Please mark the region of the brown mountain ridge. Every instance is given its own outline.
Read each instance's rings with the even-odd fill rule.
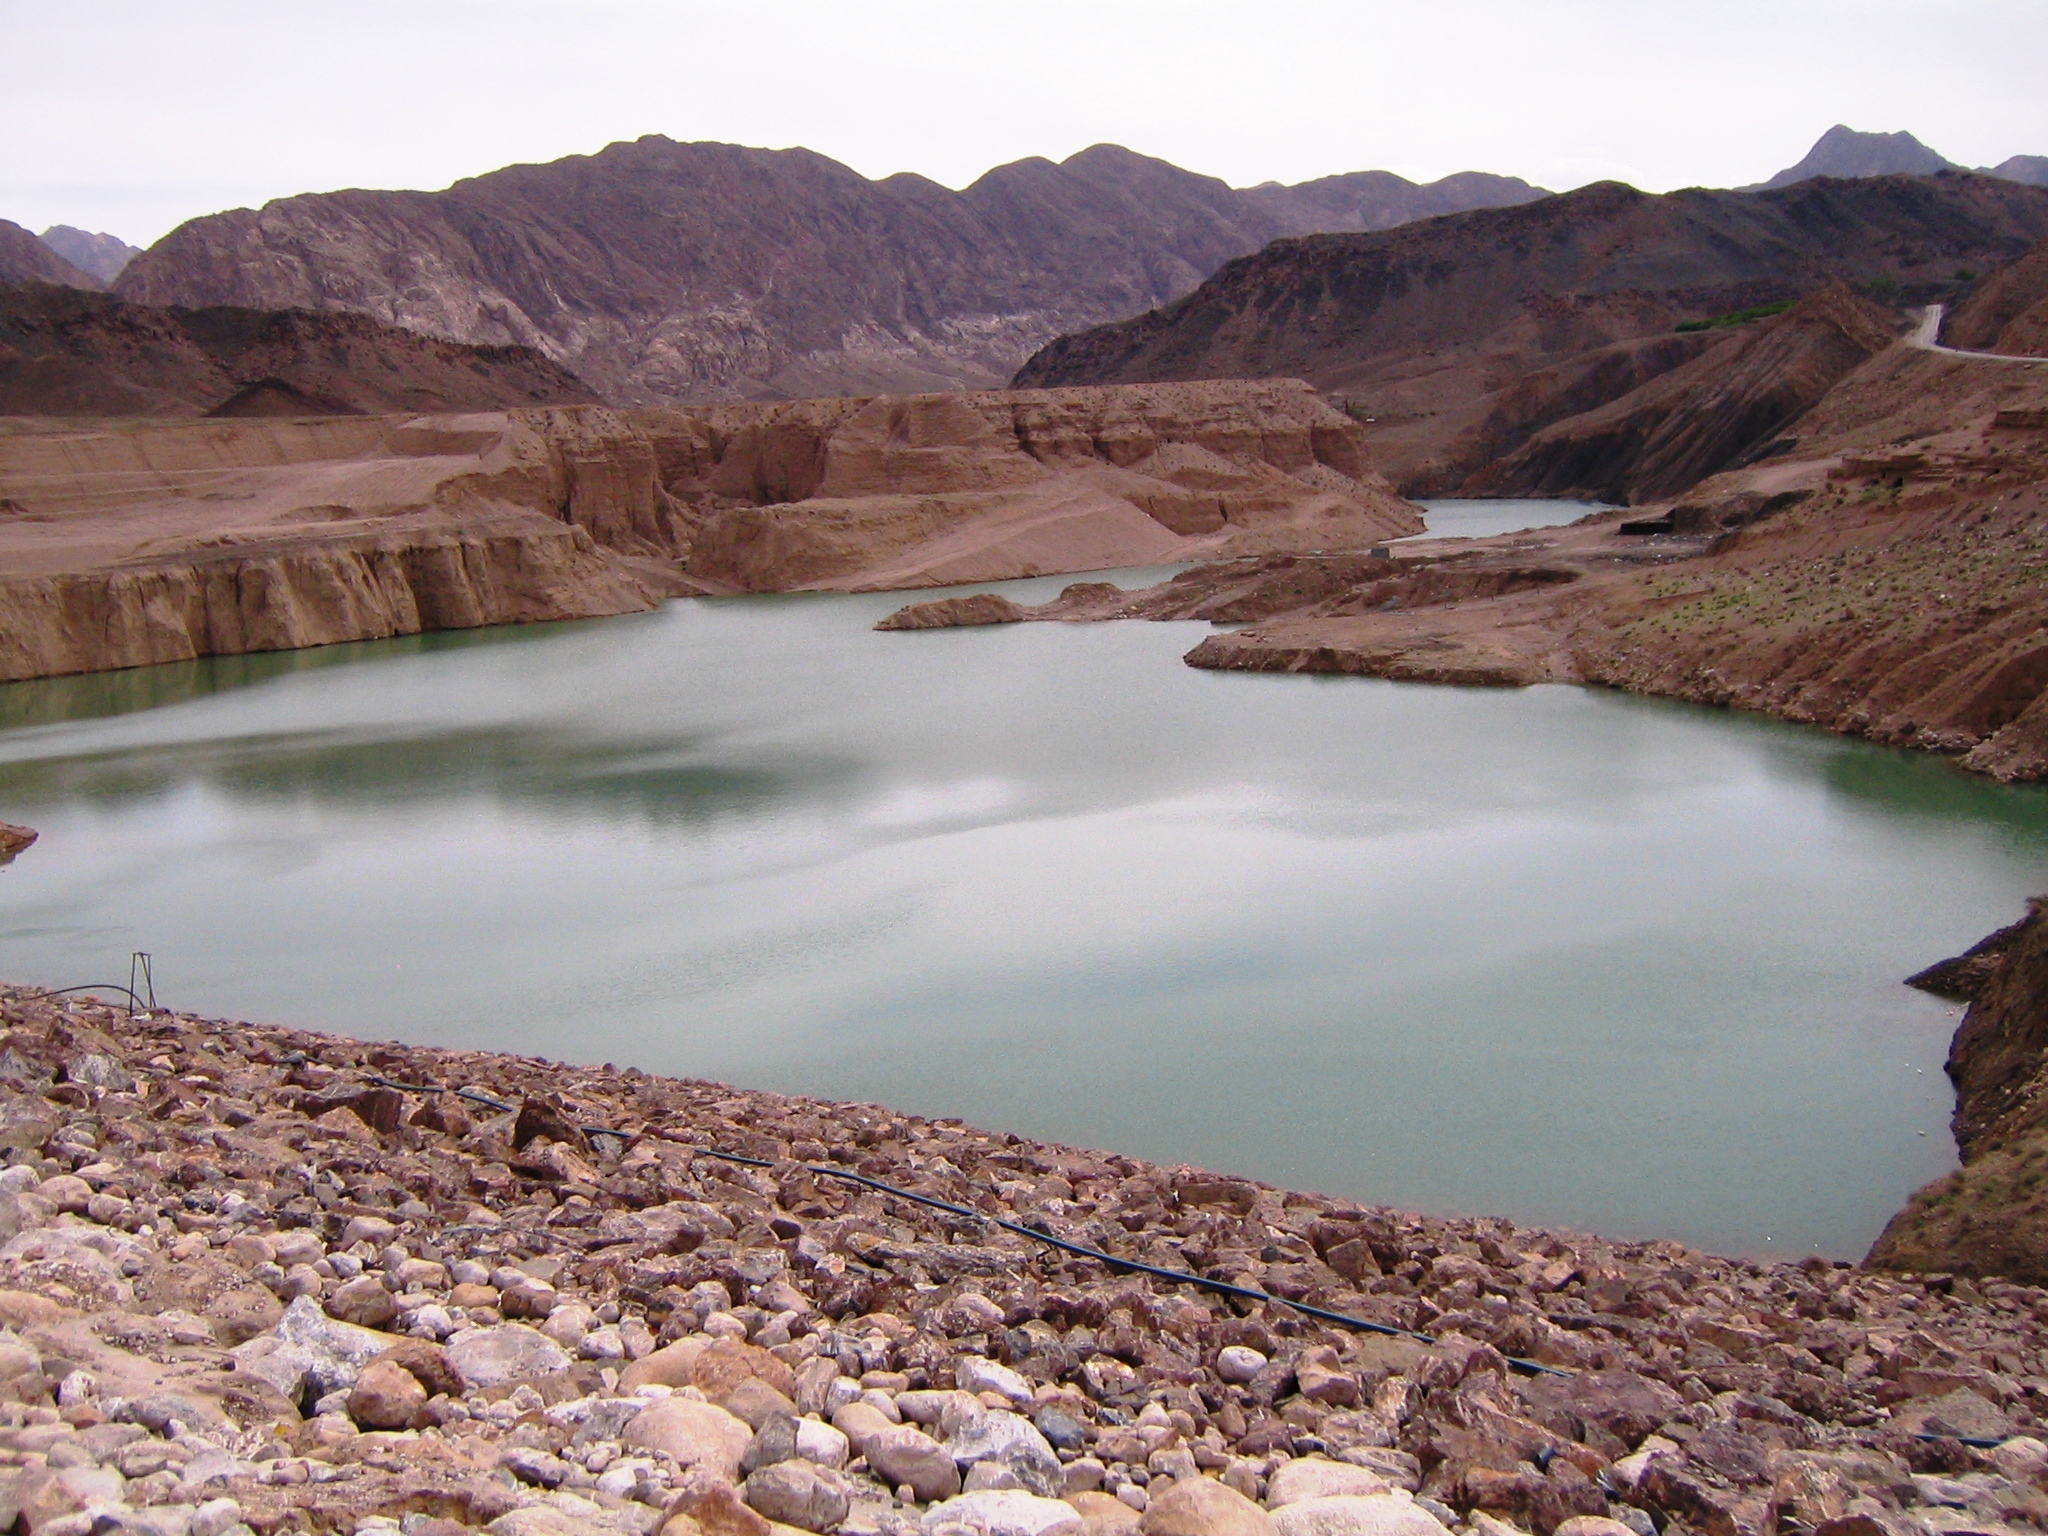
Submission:
[[[620,404],[1000,387],[1033,349],[1061,333],[1146,309],[1185,294],[1219,265],[1282,236],[1322,228],[1372,228],[1475,205],[1520,202],[1543,194],[1517,179],[1469,173],[1422,187],[1380,171],[1245,191],[1109,144],[1058,162],[1034,158],[995,168],[960,193],[909,173],[874,181],[808,149],[769,150],[650,137],[546,164],[513,166],[433,192],[348,191],[295,197],[187,222],[128,265],[115,286],[124,298],[155,305],[351,310],[447,340],[535,346]]]
[[[0,286],[0,416],[95,417],[144,416],[329,416],[392,412],[443,412],[596,401],[586,385],[536,351],[518,346],[474,347],[428,338],[356,315],[297,310],[155,308],[73,288],[32,282]]]
[[[1599,408],[1716,348],[1726,337],[1717,327],[1679,333],[1677,327],[1795,300],[1836,281],[1889,297],[1953,297],[1967,285],[1956,275],[2004,265],[2048,234],[2048,190],[1966,173],[1816,180],[1769,192],[1686,191],[1658,196],[1608,182],[1526,205],[1458,214],[1382,232],[1287,239],[1226,265],[1188,297],[1132,319],[1063,338],[1038,353],[1017,375],[1019,385],[1231,377],[1298,376],[1343,399],[1366,425],[1378,465],[1409,495],[1454,495],[1552,423]],[[1687,471],[1727,467],[1696,457]]]

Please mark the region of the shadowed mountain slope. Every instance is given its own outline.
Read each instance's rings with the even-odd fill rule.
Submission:
[[[62,285],[96,291],[105,287],[100,281],[75,267],[29,230],[0,218],[0,282],[37,282]]]
[[[123,271],[117,291],[140,303],[352,310],[453,341],[534,345],[619,402],[789,397],[1000,385],[1033,348],[1056,335],[1181,296],[1222,263],[1280,236],[1318,227],[1374,227],[1458,207],[1528,200],[1541,192],[1511,178],[1464,175],[1422,188],[1380,172],[1247,192],[1111,145],[1096,146],[1058,164],[1035,158],[996,168],[961,193],[908,173],[874,181],[807,149],[773,151],[651,137],[547,164],[514,166],[434,192],[349,191],[296,197],[188,222]]]
[[[42,282],[0,286],[0,415],[67,417],[140,416],[321,416],[406,411],[434,412],[593,402],[595,395],[580,381],[530,348],[474,347],[427,338],[354,315],[218,307],[200,310],[159,309]]]
[[[1936,177],[1824,178],[1760,194],[1694,190],[1656,196],[1608,182],[1518,207],[1467,212],[1382,232],[1285,240],[1227,265],[1188,297],[1137,318],[1062,338],[1032,358],[1016,379],[1020,386],[1228,377],[1299,376],[1347,400],[1367,427],[1378,464],[1409,494],[1454,494],[1473,474],[1552,422],[1596,408],[1699,356],[1715,338],[1675,329],[1794,299],[1836,280],[1900,295],[1954,296],[1958,267],[1995,268],[2048,234],[2048,192],[2007,181],[1952,171]]]
[[[2048,356],[2048,242],[2040,243],[2014,263],[1987,276],[1949,318],[1943,337],[1946,344],[1965,350],[1999,351],[2021,355]]]

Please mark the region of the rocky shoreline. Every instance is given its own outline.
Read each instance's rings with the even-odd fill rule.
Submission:
[[[700,1536],[783,1531],[1333,1536],[1776,1536],[1914,1536],[2048,1527],[2048,1445],[2033,1435],[2048,1404],[2048,1293],[2018,1283],[1716,1258],[1683,1248],[1408,1214],[893,1112],[501,1055],[389,1045],[0,988],[0,1524],[36,1536],[223,1536],[290,1531]],[[1111,1255],[1265,1291],[1272,1301],[1234,1299],[1047,1247],[1000,1220]],[[1328,1326],[1276,1298],[1309,1304],[1422,1338]],[[834,1171],[977,1213],[936,1210]]]

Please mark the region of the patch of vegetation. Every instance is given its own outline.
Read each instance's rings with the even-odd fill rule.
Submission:
[[[1705,319],[1682,322],[1675,329],[1681,333],[1698,332],[1741,325],[1757,319],[1783,313],[1791,308],[1794,301],[1787,300],[1752,307]]]

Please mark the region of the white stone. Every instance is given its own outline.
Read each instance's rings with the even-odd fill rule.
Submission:
[[[831,1425],[815,1419],[801,1419],[796,1426],[796,1453],[800,1458],[837,1470],[846,1465],[850,1455],[850,1444],[847,1436]]]
[[[453,1335],[445,1347],[451,1364],[469,1391],[473,1392],[554,1373],[569,1367],[571,1360],[554,1342],[535,1330],[515,1322],[463,1331]]]
[[[1373,1495],[1344,1495],[1305,1499],[1274,1510],[1271,1517],[1278,1536],[1446,1536],[1446,1528],[1404,1492]]]
[[[1256,1350],[1244,1345],[1230,1345],[1219,1351],[1216,1362],[1217,1373],[1226,1382],[1241,1384],[1251,1382],[1268,1363],[1268,1357]]]
[[[1393,1490],[1387,1481],[1364,1468],[1315,1456],[1285,1462],[1269,1475],[1266,1502],[1269,1508],[1277,1508],[1315,1498],[1351,1495],[1387,1494]]]
[[[993,1490],[964,1495],[932,1507],[920,1522],[920,1536],[1080,1536],[1084,1525],[1072,1505],[1015,1490]]]
[[[1019,1373],[998,1363],[974,1356],[964,1356],[955,1362],[954,1373],[959,1389],[973,1393],[993,1392],[1016,1404],[1023,1405],[1031,1403],[1033,1395],[1031,1386]]]

